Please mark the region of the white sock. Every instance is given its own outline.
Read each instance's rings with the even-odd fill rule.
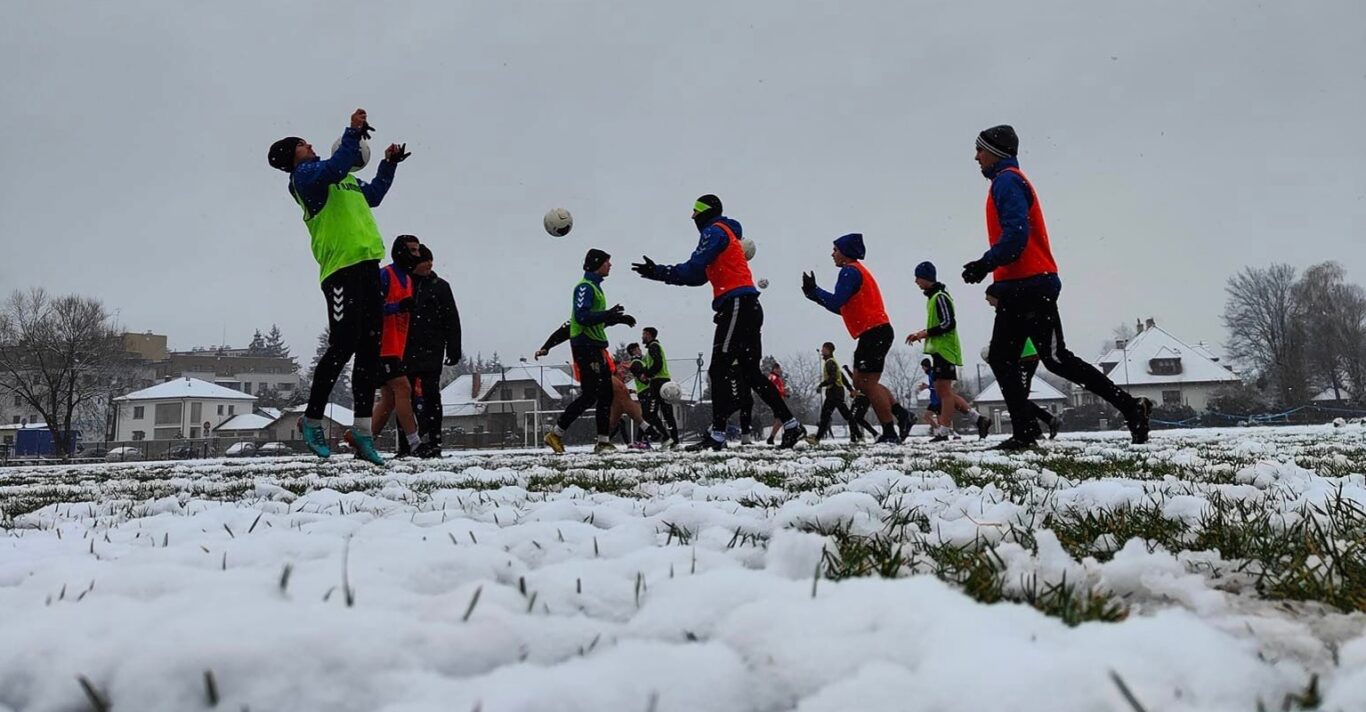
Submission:
[[[405,435],[410,448],[415,449],[421,444],[420,434],[416,431]]]
[[[975,420],[979,419],[981,416],[975,408],[970,408],[967,414]]]
[[[795,417],[790,419],[783,424],[783,429],[788,430],[797,428],[800,424],[798,420]]]
[[[353,422],[353,429],[358,435],[371,436],[372,434],[372,418],[368,417],[356,417]]]
[[[940,435],[952,435],[954,431],[950,428],[946,426],[940,425],[937,430],[936,433]]]
[[[552,429],[552,433],[558,436],[562,436],[566,433],[557,423]]]
[[[727,439],[724,431],[719,431],[713,430],[710,434],[712,439],[718,442],[723,442]]]

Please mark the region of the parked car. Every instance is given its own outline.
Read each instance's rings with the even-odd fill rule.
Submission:
[[[196,454],[194,446],[189,444],[182,444],[171,447],[167,453],[167,457],[171,459],[187,459],[195,457]]]
[[[247,441],[243,441],[234,444],[228,447],[224,454],[229,457],[248,457],[253,456],[256,452],[256,448],[254,443]]]
[[[142,451],[137,448],[129,446],[124,446],[111,449],[105,454],[105,460],[109,462],[115,462],[129,460],[141,459],[143,455]]]
[[[284,455],[292,455],[294,451],[285,444],[281,442],[271,442],[263,445],[256,450],[257,455],[279,456]]]
[[[79,450],[76,454],[76,458],[105,458],[109,453],[108,449],[96,446],[87,446]]]

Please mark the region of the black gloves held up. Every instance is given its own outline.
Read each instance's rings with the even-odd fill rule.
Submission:
[[[803,272],[802,277],[802,290],[804,294],[809,294],[817,288],[815,276],[813,272]]]
[[[982,282],[985,278],[992,270],[984,261],[979,259],[968,263],[964,265],[962,273],[962,278],[965,283],[970,284],[976,284]]]
[[[385,160],[395,164],[400,163],[411,156],[411,152],[406,152],[406,143],[402,144],[392,144],[386,151]]]
[[[643,277],[650,278],[654,277],[656,267],[656,263],[647,256],[642,256],[642,262],[636,263],[632,263],[631,269]]]
[[[617,304],[608,310],[604,323],[609,326],[613,325],[622,324],[633,327],[637,324],[635,318],[625,313],[623,305]]]

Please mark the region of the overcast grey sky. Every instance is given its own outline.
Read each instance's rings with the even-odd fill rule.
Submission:
[[[0,289],[38,286],[102,297],[128,329],[167,333],[173,347],[248,342],[252,331],[277,322],[306,364],[326,317],[306,233],[280,173],[266,166],[266,147],[282,135],[304,135],[325,153],[355,107],[369,109],[377,147],[404,140],[412,152],[375,217],[387,239],[407,231],[430,243],[462,309],[467,350],[526,356],[565,318],[584,250],[599,246],[615,256],[607,297],[659,329],[672,357],[709,348],[709,290],[645,282],[627,269],[634,258],[683,261],[697,241],[688,213],[696,195],[714,191],[759,246],[753,270],[773,283],[764,295],[766,350],[782,355],[831,339],[852,350],[838,319],[800,296],[799,273],[813,268],[826,288],[834,281],[829,241],[847,231],[863,232],[899,336],[924,324],[924,302],[909,273],[924,258],[936,262],[958,300],[966,350],[975,355],[989,335],[990,313],[957,272],[986,248],[983,207],[987,186],[972,160],[974,134],[990,124],[1013,123],[1022,139],[1021,162],[1040,194],[1064,282],[1062,309],[1071,345],[1089,359],[1115,324],[1150,316],[1186,340],[1224,341],[1219,321],[1225,278],[1247,263],[1342,261],[1352,279],[1366,284],[1365,2],[1132,2],[467,2],[19,2],[9,4],[0,34],[4,134],[10,157],[0,188]],[[541,214],[556,205],[573,211],[576,229],[559,241],[541,231]],[[635,340],[635,331],[616,326],[613,340]]]

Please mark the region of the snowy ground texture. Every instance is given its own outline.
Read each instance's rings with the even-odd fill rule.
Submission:
[[[465,453],[436,462],[401,461],[384,471],[347,460],[212,461],[0,470],[0,711],[153,710],[666,710],[888,710],[1366,710],[1366,428],[1348,427],[1168,431],[1135,448],[1118,434],[1066,437],[1037,452],[1002,456],[974,442],[880,448],[738,449],[721,455]]]

